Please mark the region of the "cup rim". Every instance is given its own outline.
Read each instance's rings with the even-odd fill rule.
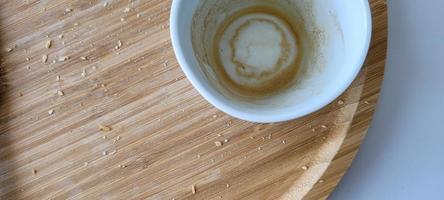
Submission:
[[[364,64],[370,46],[372,34],[372,19],[370,5],[367,0],[361,0],[365,10],[364,18],[365,24],[365,37],[364,45],[361,49],[360,55],[353,65],[350,66],[351,70],[338,85],[334,91],[319,97],[323,99],[319,103],[299,109],[285,112],[275,113],[271,115],[258,115],[248,111],[236,109],[228,105],[218,98],[212,90],[204,85],[202,81],[197,77],[191,69],[191,65],[185,57],[183,52],[186,51],[185,47],[180,43],[181,38],[183,39],[179,33],[178,29],[179,25],[179,14],[181,3],[189,0],[173,0],[172,3],[170,17],[170,32],[173,49],[181,69],[194,87],[208,102],[223,112],[236,118],[251,122],[264,123],[270,123],[287,121],[299,118],[307,115],[319,110],[335,100],[337,98],[349,87],[357,76]]]

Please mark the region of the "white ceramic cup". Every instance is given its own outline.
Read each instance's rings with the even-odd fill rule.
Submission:
[[[372,29],[371,20],[371,13],[368,0],[315,0],[311,1],[299,0],[283,0],[283,2],[294,2],[295,6],[294,12],[301,12],[310,27],[310,33],[317,34],[318,44],[316,54],[306,67],[307,72],[294,83],[294,87],[285,92],[263,99],[255,99],[240,97],[220,89],[215,81],[204,72],[209,67],[198,59],[193,44],[192,38],[195,31],[206,31],[193,28],[195,13],[199,11],[203,2],[216,0],[173,0],[170,19],[170,28],[173,47],[178,61],[183,71],[192,84],[205,99],[220,110],[234,117],[248,121],[264,123],[279,122],[294,119],[315,112],[333,101],[348,88],[359,72],[365,60],[369,47]],[[223,13],[219,18],[228,15]],[[242,1],[230,0],[234,2],[244,2]],[[219,4],[225,0],[218,0]],[[229,5],[236,5],[230,1]],[[244,0],[246,2],[255,0]],[[308,8],[310,12],[305,13]]]

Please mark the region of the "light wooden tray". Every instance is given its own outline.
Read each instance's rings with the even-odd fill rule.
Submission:
[[[1,84],[0,101],[0,199],[220,199],[325,199],[334,188],[352,161],[369,126],[379,93],[385,64],[387,32],[386,0],[371,0],[374,20],[373,40],[365,67],[353,84],[337,101],[312,115],[286,123],[266,124],[254,124],[231,118],[210,105],[194,90],[181,71],[173,55],[168,28],[170,1],[160,0],[138,1],[114,1],[105,5],[104,1],[1,1],[0,7]]]

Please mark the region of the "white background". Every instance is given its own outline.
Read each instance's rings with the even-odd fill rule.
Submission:
[[[444,200],[444,0],[388,0],[389,16],[389,41],[388,56],[382,92],[373,121],[366,138],[352,166],[329,200],[408,200],[412,199],[427,200]]]

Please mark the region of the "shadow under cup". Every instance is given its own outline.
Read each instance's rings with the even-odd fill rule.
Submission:
[[[231,115],[248,121],[261,122],[275,122],[293,119],[313,112],[328,104],[340,95],[351,83],[358,73],[364,61],[369,45],[371,28],[369,4],[365,0],[359,1],[346,2],[339,0],[328,1],[318,0],[311,1],[291,0],[207,0],[203,1],[195,0],[191,1],[175,0],[172,9],[171,30],[174,48],[182,69],[195,87],[208,101],[221,110]],[[218,58],[216,45],[221,32],[221,27],[231,17],[236,15],[240,16],[252,10],[275,15],[289,24],[295,33],[298,51],[296,67],[289,76],[293,78],[286,83],[269,91],[265,89],[252,90],[246,89],[236,89],[236,85],[230,84],[230,78],[225,74]]]

